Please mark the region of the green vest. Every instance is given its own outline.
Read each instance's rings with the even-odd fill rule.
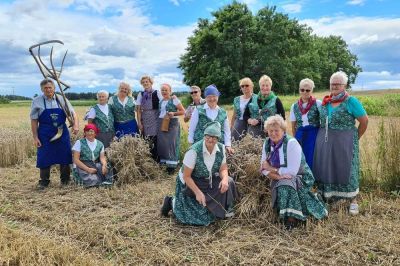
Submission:
[[[197,155],[196,162],[195,166],[192,172],[192,179],[208,178],[210,174],[204,162],[203,151],[203,141],[199,141],[192,145],[191,149],[195,151]],[[215,175],[215,173],[219,173],[220,168],[223,160],[223,151],[224,147],[221,143],[217,143],[218,147],[220,151],[217,151],[214,163],[212,167],[211,175]]]
[[[276,96],[272,98],[261,108],[261,115],[262,121],[266,121],[268,117],[275,115],[277,113],[276,102],[277,96]]]
[[[118,97],[119,96],[115,95],[112,97],[113,103],[111,106],[111,108],[114,118],[116,122],[123,122],[133,120],[135,119],[135,105],[134,101],[132,97],[128,96],[128,100],[124,107],[118,100]]]
[[[254,101],[256,105],[257,105],[257,95],[253,93],[251,98],[249,101],[248,105],[250,113],[250,118],[257,118],[258,114],[258,106],[257,106],[257,110],[255,114],[253,109],[254,109],[253,105],[251,108],[251,105]],[[233,103],[233,107],[235,111],[238,118],[241,117],[240,102],[240,97],[242,96],[237,96],[236,98],[235,96]]]
[[[80,156],[80,160],[83,161],[92,161],[97,162],[99,161],[100,153],[104,146],[102,142],[98,140],[97,139],[97,144],[95,149],[92,153],[92,151],[89,147],[86,138],[82,139],[80,139],[81,147]]]
[[[112,132],[114,132],[114,117],[109,104],[109,110],[108,115],[105,115],[100,109],[97,104],[94,106],[93,107],[96,113],[96,117],[93,120],[94,124],[97,126],[101,133]]]
[[[351,96],[348,96],[344,101],[334,108],[328,120],[328,128],[332,129],[341,130],[351,130],[355,128],[355,118],[352,114],[348,112],[348,102]],[[326,120],[328,116],[328,104],[324,106],[321,106],[320,111],[320,124],[321,128],[325,128],[326,124]]]
[[[207,123],[212,122],[214,121],[207,117],[206,111],[203,106],[198,106],[197,108],[199,116],[198,122],[194,133],[194,142],[197,142],[203,139],[204,135],[204,133]],[[220,107],[218,111],[218,114],[215,120],[221,124],[221,134],[220,143],[224,142],[224,123],[227,118],[227,114],[225,110],[224,109]]]
[[[170,112],[177,112],[177,107],[174,105],[173,100],[172,98],[168,100],[165,108],[167,113]],[[161,110],[162,102],[166,100],[161,100],[159,106],[160,112]]]
[[[309,125],[316,127],[320,127],[320,121],[319,112],[317,104],[317,102],[315,102],[307,113],[307,115],[306,113],[308,119]],[[302,127],[303,126],[302,115],[300,111],[300,109],[297,102],[296,102],[293,107],[293,111],[296,119],[296,130],[300,127]]]

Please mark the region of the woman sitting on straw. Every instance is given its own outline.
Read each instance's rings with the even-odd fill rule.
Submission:
[[[174,171],[177,166],[179,160],[180,136],[180,125],[178,117],[184,114],[185,110],[180,101],[176,96],[171,96],[172,90],[171,86],[168,84],[161,84],[161,93],[163,98],[160,102],[159,126],[157,134],[157,153],[161,163],[167,165],[167,170],[170,174]]]
[[[305,221],[309,215],[319,219],[324,218],[328,213],[323,203],[311,191],[314,181],[314,177],[310,169],[305,160],[301,147],[295,138],[286,135],[286,123],[280,115],[274,115],[267,119],[264,127],[268,134],[268,136],[264,143],[262,151],[261,170],[264,175],[271,179],[272,206],[277,212],[280,219],[284,222],[286,229],[290,230],[298,224],[298,221]]]
[[[94,105],[89,111],[87,115],[88,122],[95,124],[98,129],[99,129],[99,133],[96,135],[96,139],[100,140],[103,144],[105,148],[108,148],[114,136],[114,117],[109,107],[108,103],[109,93],[104,90],[100,90],[97,94],[98,104]]]
[[[85,138],[78,140],[72,148],[73,154],[73,161],[76,166],[74,175],[77,183],[88,187],[102,185],[108,185],[112,184],[112,171],[108,168],[104,150],[104,146],[101,141],[95,139],[96,135],[98,132],[98,128],[93,124],[87,124],[84,129]]]
[[[233,204],[237,197],[236,187],[233,179],[228,176],[228,171],[224,145],[217,141],[221,136],[221,126],[219,122],[211,122],[206,128],[204,132],[204,139],[192,145],[190,149],[185,155],[182,167],[176,179],[176,188],[175,197],[165,196],[161,210],[161,214],[167,217],[170,210],[172,210],[176,218],[180,223],[194,225],[208,225],[216,220],[217,218],[222,219],[233,216]]]

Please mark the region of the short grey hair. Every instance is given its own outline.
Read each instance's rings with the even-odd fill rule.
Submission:
[[[330,83],[332,83],[332,80],[335,78],[340,78],[342,80],[342,84],[343,84],[347,85],[348,81],[348,76],[345,72],[341,71],[338,71],[331,75],[330,79]]]
[[[273,83],[271,78],[267,75],[263,75],[259,80],[259,84],[265,83],[269,83],[272,88]]]
[[[53,87],[54,88],[55,88],[55,84],[54,84],[53,80],[49,79],[44,79],[40,82],[40,86],[42,90],[43,88],[43,87],[49,83],[51,83]]]
[[[97,93],[97,98],[99,98],[99,95],[104,94],[105,94],[108,99],[109,95],[109,92],[105,90],[99,90]]]
[[[312,91],[315,87],[315,85],[313,81],[314,80],[312,80],[308,78],[304,78],[306,79],[302,79],[299,84],[299,88],[303,87],[305,85],[309,85]]]
[[[279,126],[282,130],[286,132],[287,126],[286,122],[285,121],[282,117],[281,115],[277,114],[276,115],[268,117],[266,121],[264,123],[264,129],[267,130],[272,127],[277,126]]]

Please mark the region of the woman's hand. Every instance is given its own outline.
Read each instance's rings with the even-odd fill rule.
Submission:
[[[141,132],[143,132],[143,126],[141,122],[139,120],[138,123],[138,127]]]
[[[167,113],[170,118],[174,117],[175,113],[176,112],[169,112]]]
[[[226,150],[229,155],[232,155],[234,153],[234,149],[231,147],[226,147]]]
[[[88,167],[87,172],[91,174],[96,174],[97,173],[97,169],[93,168],[89,168]]]
[[[206,202],[205,195],[203,194],[204,193],[200,191],[196,193],[196,199],[198,202],[200,204],[205,207],[206,207]]]
[[[219,185],[220,191],[222,194],[226,192],[227,191],[229,187],[229,183],[228,178],[223,178],[225,179],[222,179]]]
[[[108,170],[107,166],[104,164],[102,166],[102,174],[105,175],[107,174]]]

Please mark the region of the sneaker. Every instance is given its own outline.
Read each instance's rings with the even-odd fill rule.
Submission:
[[[357,203],[351,203],[349,209],[349,213],[352,215],[358,215],[359,213],[359,207]]]
[[[161,208],[161,215],[165,217],[168,217],[169,211],[173,210],[172,209],[172,197],[168,196],[166,196],[163,201],[163,204]]]

